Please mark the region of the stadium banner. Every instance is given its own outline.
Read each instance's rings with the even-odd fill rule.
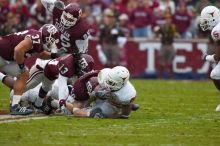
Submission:
[[[174,78],[179,79],[201,79],[209,77],[210,67],[211,63],[203,61],[203,57],[206,53],[208,48],[208,40],[204,39],[193,39],[191,40],[175,40],[174,44],[174,48],[176,52],[176,54],[173,62]],[[128,40],[127,42],[121,50],[118,51],[122,52],[121,54],[121,64],[128,67],[133,77],[157,78],[158,71],[159,67],[159,58],[158,53],[160,50],[161,42],[158,40],[134,39],[136,40]],[[100,69],[103,67],[98,57],[98,53],[96,49],[97,41],[92,39],[89,46],[89,53],[94,57],[96,64],[96,69]],[[165,71],[164,76],[167,79],[167,75]]]
[[[176,54],[173,62],[174,76],[175,79],[203,79],[209,77],[210,68],[211,68],[210,63],[203,60],[203,56],[206,54],[208,47],[208,40],[200,39],[196,39],[192,40],[175,40],[174,45],[174,49],[176,50]],[[128,40],[123,47],[119,50],[121,53],[121,65],[127,66],[132,76],[132,77],[149,78],[157,78],[158,71],[159,67],[159,58],[158,53],[160,50],[161,42],[158,40],[134,39],[132,40]],[[95,69],[101,69],[104,67],[99,59],[98,54],[96,47],[97,43],[97,39],[92,39],[94,40],[90,40],[89,47],[89,54],[92,55],[95,61]],[[29,67],[34,63],[34,59],[30,59],[26,62]],[[166,71],[164,75],[165,79],[167,76]]]

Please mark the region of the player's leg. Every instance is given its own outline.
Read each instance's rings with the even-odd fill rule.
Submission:
[[[210,76],[214,83],[214,84],[219,91],[220,91],[220,62],[218,62],[218,63],[212,71],[211,70]]]
[[[13,77],[6,75],[1,72],[0,73],[0,81],[5,85],[11,89],[13,89],[14,83],[15,82]]]
[[[47,94],[52,88],[52,86],[55,81],[56,80],[51,80],[47,79],[44,75],[44,77],[42,81],[42,85],[40,89],[39,90],[39,94],[37,100],[35,102],[35,106],[40,107],[41,107],[44,100]]]
[[[11,62],[7,61],[7,65],[3,66],[1,69],[3,71],[7,74],[8,74],[14,77],[16,76],[18,78],[14,81],[13,85],[14,93],[10,108],[11,114],[16,115],[27,115],[32,113],[33,112],[32,110],[25,107],[21,107],[19,104],[20,101],[26,85],[26,81],[27,81],[29,76],[29,72],[27,71],[26,71],[23,73],[19,73],[19,68],[17,64],[13,61]]]
[[[30,75],[29,74],[29,79],[28,79],[26,87],[26,91],[30,89],[33,89],[34,88],[41,83],[44,77],[44,73],[43,69],[40,64],[39,59],[37,59],[36,63],[32,66],[29,73]]]

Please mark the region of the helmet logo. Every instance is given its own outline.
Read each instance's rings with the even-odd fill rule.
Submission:
[[[121,79],[124,81],[126,80],[126,77]]]
[[[213,17],[214,17],[214,13],[216,11],[214,11],[210,13],[207,14],[209,14]]]
[[[49,28],[47,30],[47,31],[52,34],[54,35],[57,31],[56,27],[52,25],[49,25],[45,27]]]

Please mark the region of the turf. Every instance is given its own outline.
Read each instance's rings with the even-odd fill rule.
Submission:
[[[59,146],[75,146],[91,146],[106,146],[110,145],[117,146],[178,146],[220,146],[220,113],[216,113],[214,110],[216,105],[220,103],[219,93],[211,82],[207,81],[171,81],[149,80],[133,80],[132,82],[137,90],[138,94],[136,102],[140,104],[141,108],[137,111],[132,113],[131,119],[125,120],[99,119],[82,119],[70,117],[56,117],[52,116],[47,119],[0,124],[0,146]],[[1,106],[2,109],[8,107],[8,103],[4,104],[8,97],[7,92],[3,92],[5,88],[0,87]]]

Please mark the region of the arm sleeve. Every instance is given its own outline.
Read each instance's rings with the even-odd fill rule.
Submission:
[[[68,78],[65,77],[61,75],[59,75],[58,80],[59,89],[58,89],[59,91],[58,96],[59,94],[59,100],[64,99],[66,100],[69,94],[67,83]]]
[[[51,13],[52,13],[55,6],[54,4],[56,0],[41,0],[42,5],[46,8],[45,9]]]

